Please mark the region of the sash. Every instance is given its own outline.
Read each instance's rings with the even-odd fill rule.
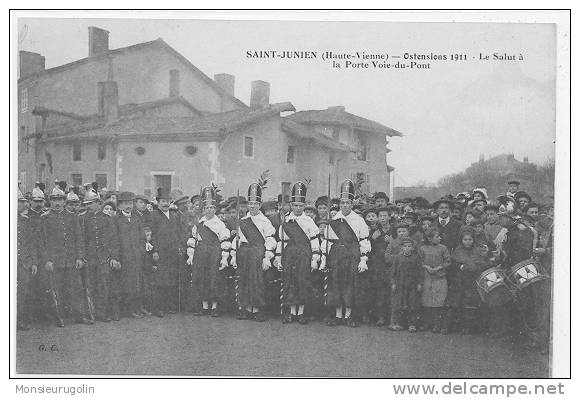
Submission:
[[[297,222],[293,221],[294,222],[286,222],[282,224],[284,233],[289,237],[290,242],[298,246],[306,246],[309,250],[311,247],[310,240],[309,238]]]
[[[256,246],[264,246],[265,240],[261,233],[257,227],[254,223],[251,218],[247,218],[240,221],[239,226],[241,231],[248,242],[249,245]]]
[[[331,228],[335,233],[341,243],[348,245],[358,245],[359,240],[354,232],[346,220],[342,219],[332,220],[330,223]]]
[[[198,226],[197,231],[198,233],[201,237],[201,242],[205,242],[205,244],[220,247],[221,244],[219,239],[216,233],[215,233],[210,229],[201,223]]]

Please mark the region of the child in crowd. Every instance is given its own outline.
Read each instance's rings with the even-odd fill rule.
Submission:
[[[377,320],[376,325],[380,327],[386,325],[386,319],[389,319],[390,311],[390,298],[391,280],[390,269],[387,265],[384,254],[389,244],[392,239],[390,235],[391,226],[390,221],[390,211],[386,208],[380,208],[377,210],[378,216],[378,222],[377,227],[370,235],[371,247],[372,247],[370,259],[373,266],[369,271],[371,271],[372,292],[371,301],[374,305],[374,314]]]
[[[399,223],[396,228],[396,235],[395,239],[392,239],[385,252],[385,259],[387,266],[391,266],[393,264],[394,258],[397,254],[399,254],[402,243],[402,239],[409,237],[409,226],[404,223]]]
[[[488,266],[488,262],[487,258],[475,244],[475,230],[470,227],[464,227],[460,230],[459,245],[453,252],[451,258],[451,265],[448,272],[448,279],[449,287],[446,302],[448,308],[441,331],[442,335],[450,332],[454,324],[458,322],[463,334],[471,334],[475,329],[475,324],[481,302],[475,283],[476,279]]]
[[[416,327],[421,300],[420,296],[421,286],[421,261],[415,249],[415,243],[410,237],[405,237],[400,239],[401,247],[400,253],[394,256],[392,269],[391,302],[391,321],[389,326],[389,330],[398,331],[406,329],[412,333],[417,331]]]
[[[423,330],[431,329],[432,333],[438,333],[441,329],[441,321],[442,311],[447,294],[447,286],[446,271],[449,267],[451,262],[449,252],[446,246],[441,244],[441,237],[438,229],[431,229],[425,234],[429,244],[424,245],[419,248],[419,255],[422,261],[423,275],[422,303],[423,309]]]

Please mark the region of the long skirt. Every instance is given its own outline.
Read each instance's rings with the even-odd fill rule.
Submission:
[[[336,307],[341,306],[352,307],[354,304],[354,296],[357,284],[358,266],[360,259],[359,248],[358,244],[352,246],[352,248],[339,243],[332,244],[327,264],[330,273],[329,277],[328,298],[327,302],[329,306]]]
[[[311,251],[293,244],[285,247],[282,259],[283,271],[282,270],[283,292],[283,301],[284,305],[304,305],[310,301],[312,297],[311,262]]]
[[[264,248],[246,244],[242,244],[237,251],[237,261],[239,278],[238,283],[239,305],[243,307],[252,306],[257,307],[261,307],[265,306],[265,296],[264,273],[262,266],[262,262],[264,255]]]
[[[192,271],[193,287],[193,294],[197,301],[219,301],[223,295],[225,283],[225,275],[219,271],[221,256],[221,250],[220,246],[216,246],[205,244],[201,240],[195,252]]]
[[[422,292],[422,305],[425,307],[441,307],[445,304],[445,300],[447,296],[447,280],[445,276],[437,276],[429,274],[425,272],[423,283]]]

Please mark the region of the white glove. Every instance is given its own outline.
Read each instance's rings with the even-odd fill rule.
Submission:
[[[324,255],[322,256],[321,257],[321,262],[319,268],[320,271],[322,271],[326,270],[326,256]]]
[[[265,258],[264,258],[262,262],[262,269],[265,271],[272,267],[269,259]]]
[[[317,270],[319,266],[318,267],[318,262],[316,258],[312,258],[311,263],[311,270]]]
[[[223,269],[227,268],[228,265],[227,260],[226,260],[222,258],[221,262],[220,260],[220,265],[219,270],[223,270]]]
[[[187,252],[188,258],[186,262],[188,265],[192,265],[193,264],[194,250],[192,247],[188,247],[187,250]]]
[[[234,268],[232,269],[237,269],[237,257],[235,252],[232,252],[231,254],[230,265]]]
[[[366,263],[366,258],[361,258],[360,263],[359,261],[358,269],[359,273],[360,273],[364,272],[368,270],[368,267]]]
[[[152,250],[153,249],[153,245],[149,242],[146,242],[145,248],[146,246],[146,252],[148,252]]]
[[[274,266],[280,271],[282,271],[281,257],[280,256],[276,256],[274,259]]]

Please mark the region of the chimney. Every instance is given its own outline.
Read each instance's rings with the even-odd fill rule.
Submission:
[[[170,72],[169,93],[169,97],[178,97],[180,94],[180,77],[179,70],[173,69]]]
[[[214,80],[218,86],[220,86],[225,92],[231,96],[234,96],[235,88],[235,76],[233,75],[228,74],[224,73],[222,73],[214,75]]]
[[[99,115],[105,117],[108,122],[115,121],[118,117],[118,110],[119,104],[118,91],[118,87],[116,82],[111,80],[107,80],[109,81],[99,82],[98,85]]]
[[[269,106],[270,84],[267,82],[259,80],[251,81],[251,91],[250,108],[263,108]]]
[[[26,51],[19,51],[19,72],[20,78],[22,78],[41,71],[45,70],[45,57],[37,53],[30,52]]]
[[[103,29],[92,26],[88,28],[89,34],[89,57],[99,55],[108,52],[109,48],[109,32]]]
[[[343,106],[333,106],[326,108],[329,110],[341,112],[345,112],[345,107]]]

